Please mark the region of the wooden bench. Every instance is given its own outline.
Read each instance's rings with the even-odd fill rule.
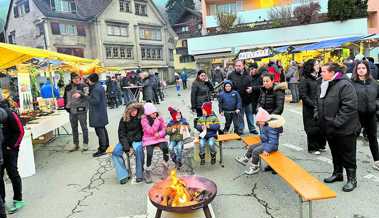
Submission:
[[[217,138],[218,146],[219,148],[220,158],[219,162],[222,166],[223,168],[222,162],[223,164],[223,149],[222,145],[224,141],[225,142],[235,140],[240,140],[241,138],[238,134],[232,133],[230,134],[226,134],[218,135]],[[194,144],[199,144],[199,139],[197,136],[194,141]]]
[[[289,186],[295,190],[299,196],[300,201],[300,205],[299,209],[300,213],[300,218],[303,218],[303,209],[304,203],[308,202],[309,206],[309,218],[313,218],[312,209],[312,201],[317,200],[336,198],[336,193],[323,183],[310,174],[305,170],[283,154],[278,151],[272,153],[268,156],[260,155],[261,160],[265,161],[275,172],[287,182]],[[256,136],[245,136],[247,137],[242,137],[242,141],[248,146],[254,145],[258,143]]]

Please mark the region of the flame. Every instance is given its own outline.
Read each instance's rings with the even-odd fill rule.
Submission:
[[[171,182],[168,189],[169,191],[168,195],[172,198],[173,198],[171,202],[171,206],[177,207],[178,206],[183,206],[189,203],[192,199],[191,195],[188,190],[184,181],[177,177],[176,170],[172,170],[169,175],[169,179]]]

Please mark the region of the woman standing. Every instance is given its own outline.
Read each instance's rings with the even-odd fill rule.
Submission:
[[[326,141],[325,137],[321,132],[321,130],[318,124],[314,118],[314,113],[317,102],[318,95],[317,94],[318,89],[321,83],[320,70],[320,65],[318,61],[314,59],[311,59],[304,63],[303,70],[303,78],[300,82],[299,89],[300,97],[303,103],[303,119],[304,129],[307,135],[308,152],[312,154],[321,155],[320,151],[325,151]]]
[[[343,181],[343,168],[345,168],[347,175],[347,182],[343,187],[343,191],[348,192],[352,191],[357,187],[356,172],[356,142],[357,134],[361,128],[360,127],[358,112],[358,100],[356,92],[353,85],[345,75],[342,72],[339,65],[331,62],[330,64],[323,66],[321,75],[323,80],[321,84],[320,89],[315,117],[319,119],[319,125],[326,137],[331,150],[334,170],[332,176],[324,179],[324,183],[332,183],[340,181]]]
[[[147,72],[143,72],[139,74],[142,81],[143,89],[143,100],[146,102],[152,103],[154,99],[154,95],[153,86],[152,80],[150,76]]]
[[[264,74],[262,80],[263,78],[263,87],[262,87],[260,96],[258,100],[258,104],[257,108],[261,107],[266,110],[269,114],[275,114],[280,115],[283,113],[285,96],[284,91],[287,88],[283,86],[286,83],[280,83],[276,85],[274,85],[274,75],[270,74]]]
[[[377,136],[376,111],[376,101],[378,98],[379,93],[378,89],[379,87],[375,80],[372,77],[369,66],[368,62],[364,61],[358,61],[355,65],[352,76],[353,85],[357,93],[358,99],[358,107],[359,119],[362,126],[366,131],[367,136],[369,143],[370,148],[374,161],[373,169],[379,170],[379,156]]]
[[[202,115],[202,111],[201,107],[203,103],[211,101],[211,92],[213,91],[213,87],[208,78],[205,72],[206,71],[201,70],[199,71],[198,71],[196,80],[193,82],[191,90],[191,109],[195,112],[197,113],[197,117],[201,117]]]

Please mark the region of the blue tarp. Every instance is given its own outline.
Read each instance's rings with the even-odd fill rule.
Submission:
[[[314,50],[330,48],[334,48],[339,47],[346,43],[358,41],[364,37],[365,36],[356,36],[358,37],[353,37],[341,38],[329,40],[322,41],[308,45],[295,49],[294,51],[299,51]]]
[[[283,47],[279,47],[272,49],[275,51],[273,52],[282,53],[288,52],[288,48],[291,46],[281,46]],[[301,46],[292,46],[296,49],[295,50],[300,47],[303,47]]]

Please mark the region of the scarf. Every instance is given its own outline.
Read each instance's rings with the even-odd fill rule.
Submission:
[[[329,85],[331,81],[335,80],[335,78],[340,77],[341,77],[341,73],[340,72],[336,72],[332,79],[332,80],[327,81],[323,80],[322,79],[321,88],[320,98],[324,98],[327,92]]]

